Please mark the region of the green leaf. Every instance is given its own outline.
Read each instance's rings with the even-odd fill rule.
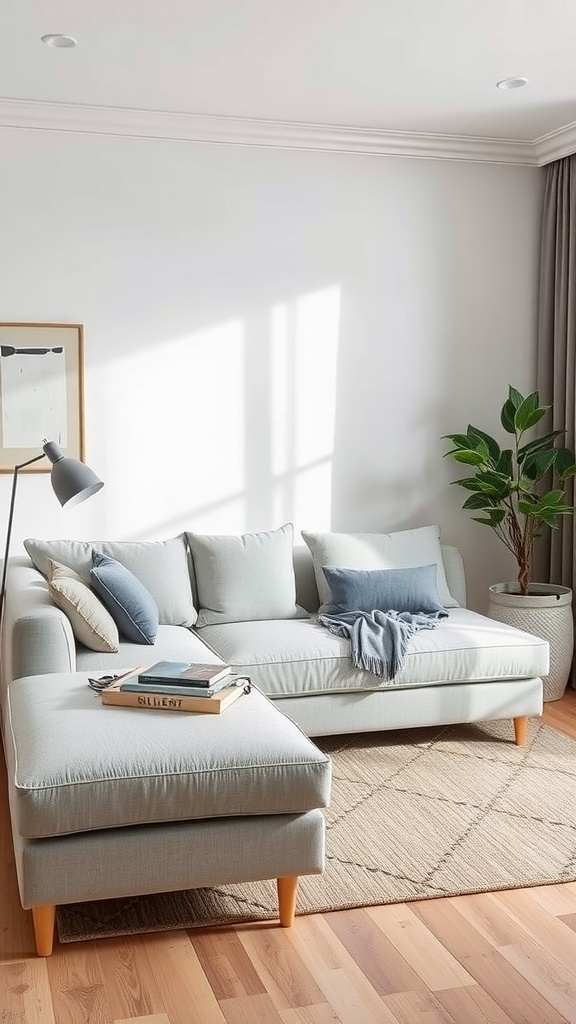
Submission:
[[[508,397],[508,401],[510,401],[514,408],[514,410],[518,409],[524,401],[523,395],[516,389],[509,384]]]
[[[514,417],[514,426],[516,431],[520,434],[524,432],[530,426],[531,420],[537,412],[539,408],[539,400],[538,393],[534,392],[525,398],[519,407],[516,409]]]
[[[465,448],[469,448],[469,439],[467,435],[458,433],[456,434],[451,434],[443,435],[441,439],[445,439],[449,440],[458,447]]]
[[[495,468],[496,472],[497,472],[504,476],[513,477],[514,473],[513,471],[512,450],[509,449],[502,450],[497,464]]]
[[[487,495],[475,493],[470,495],[463,504],[462,508],[467,510],[480,509],[487,509],[491,507],[491,501],[496,499],[490,499]]]
[[[454,452],[448,453],[457,461],[467,464],[480,466],[485,464],[485,459],[483,455],[475,451],[467,450],[455,450]]]
[[[565,432],[561,430],[556,430],[532,441],[522,446],[518,450],[518,460],[520,465],[527,456],[535,452],[551,447],[554,439]]]
[[[478,428],[472,425],[468,425],[468,437],[476,438],[483,442],[494,464],[496,464],[500,457],[500,448],[496,440],[492,437]]]
[[[489,512],[490,518],[472,517],[472,520],[491,527],[494,528],[501,523],[505,516],[505,511],[500,509],[494,509]]]
[[[524,463],[523,472],[531,481],[535,482],[543,477],[554,464],[557,456],[557,449],[536,452],[527,457]]]
[[[481,489],[484,493],[491,494],[501,500],[509,497],[512,492],[512,483],[509,477],[492,471],[485,471],[487,472],[478,473],[476,478],[481,487]]]
[[[566,448],[559,448],[557,451],[557,455],[555,465],[555,469],[561,480],[564,480],[576,473],[576,467],[573,452]]]
[[[463,487],[468,490],[475,491],[482,491],[482,485],[478,481],[476,477],[469,477],[467,478],[463,478],[450,482],[454,485],[459,485]]]
[[[514,418],[515,416],[515,406],[509,398],[503,405],[500,416],[501,423],[505,431],[511,434],[515,434]]]

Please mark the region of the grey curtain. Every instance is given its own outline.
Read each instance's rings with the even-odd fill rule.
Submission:
[[[547,428],[565,430],[564,444],[574,450],[576,434],[576,154],[548,165],[542,220],[538,335],[537,386],[543,403],[552,405],[552,422],[546,424]],[[562,517],[561,529],[554,531],[546,530],[535,551],[535,566],[537,577],[543,581],[567,586],[576,591],[576,516]],[[574,481],[569,479],[566,488],[567,501],[574,505]]]

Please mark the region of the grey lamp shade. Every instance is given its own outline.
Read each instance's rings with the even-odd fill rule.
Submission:
[[[63,455],[60,448],[55,442],[49,441],[44,444],[43,449],[44,453],[52,463],[51,480],[52,487],[62,507],[68,508],[81,502],[97,492],[103,487],[103,483],[89,467],[80,461]]]

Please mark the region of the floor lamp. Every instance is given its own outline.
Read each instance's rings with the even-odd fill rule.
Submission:
[[[87,465],[73,458],[64,456],[56,442],[44,440],[42,453],[14,467],[12,485],[0,594],[0,625],[2,619],[6,585],[7,569],[13,521],[18,475],[18,471],[46,457],[52,462],[51,476],[52,487],[61,505],[67,508],[79,503],[97,492],[103,487],[103,483]]]

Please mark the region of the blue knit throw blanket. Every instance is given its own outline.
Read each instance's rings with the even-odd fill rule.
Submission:
[[[370,612],[355,611],[337,614],[319,614],[318,621],[336,635],[346,638],[350,641],[352,662],[355,667],[368,671],[388,681],[393,680],[403,667],[409,640],[418,630],[435,628],[448,613],[444,610],[430,614],[375,610]]]

